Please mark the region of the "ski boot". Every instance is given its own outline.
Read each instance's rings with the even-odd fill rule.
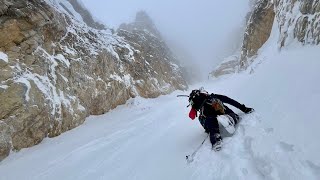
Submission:
[[[213,143],[212,148],[214,151],[220,151],[222,147],[222,138],[220,134],[217,133],[213,135],[215,138],[215,143]]]

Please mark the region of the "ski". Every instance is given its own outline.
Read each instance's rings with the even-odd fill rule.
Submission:
[[[234,134],[235,130],[235,123],[232,117],[228,115],[222,115],[224,116],[219,116],[217,119],[218,121],[225,129],[229,134]]]

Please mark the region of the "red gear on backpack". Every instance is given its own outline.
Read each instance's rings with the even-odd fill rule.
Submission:
[[[189,117],[193,120],[197,117],[197,111],[193,108],[192,107],[189,113]]]

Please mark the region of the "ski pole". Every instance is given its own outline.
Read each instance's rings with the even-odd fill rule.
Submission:
[[[187,95],[177,95],[177,97],[190,97]],[[190,104],[186,107],[188,108],[190,105]]]
[[[190,163],[194,161],[194,157],[198,151],[202,146],[206,140],[209,136],[209,133],[202,142],[197,148],[191,155],[187,155],[186,158],[187,162]]]
[[[190,97],[187,95],[177,95],[177,97]]]

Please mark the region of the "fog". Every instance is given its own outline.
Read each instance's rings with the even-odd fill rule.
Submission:
[[[128,23],[134,20],[136,12],[141,10],[145,10],[153,20],[161,34],[169,45],[175,49],[184,49],[176,53],[188,58],[182,59],[182,64],[188,64],[194,67],[194,71],[203,77],[207,77],[210,72],[226,57],[234,53],[240,47],[245,25],[245,17],[249,10],[249,0],[167,0],[81,0],[91,12],[95,18],[104,23],[107,27],[116,28],[122,23]]]

